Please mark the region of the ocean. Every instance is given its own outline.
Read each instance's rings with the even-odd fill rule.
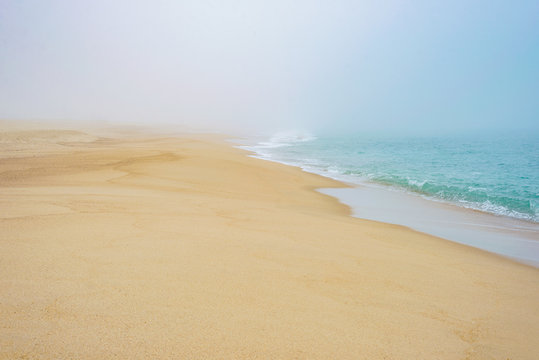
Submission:
[[[243,148],[254,152],[256,157],[299,167],[307,171],[357,185],[356,189],[328,189],[320,191],[333,196],[352,207],[354,215],[363,218],[404,225],[417,230],[514,258],[539,267],[539,134],[493,134],[441,136],[372,136],[361,134],[333,136],[295,131],[279,133],[267,138],[261,138]]]
[[[539,136],[535,135],[424,137],[392,137],[357,135],[337,136],[325,136],[292,132],[279,134],[248,148],[263,158],[301,167],[307,171],[358,184],[370,182],[419,195],[432,200],[441,201],[498,215],[539,222]]]

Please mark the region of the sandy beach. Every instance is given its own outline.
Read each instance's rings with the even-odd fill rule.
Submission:
[[[488,359],[538,359],[539,348],[539,270],[496,255],[394,225],[352,218],[348,207],[314,189],[345,186],[338,182],[291,167],[248,157],[246,152],[230,145],[223,136],[190,134],[179,136],[165,136],[69,130],[18,129],[11,127],[0,130],[0,359]]]

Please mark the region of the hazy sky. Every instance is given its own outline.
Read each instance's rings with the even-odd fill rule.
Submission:
[[[262,1],[154,1],[77,0],[51,1],[0,0],[0,118],[55,118],[79,120],[115,120],[158,123],[163,122],[206,126],[277,130],[293,127],[319,131],[335,128],[343,131],[374,130],[419,131],[497,128],[517,128],[539,129],[539,1],[459,1],[363,1],[359,0],[305,1],[282,0]]]

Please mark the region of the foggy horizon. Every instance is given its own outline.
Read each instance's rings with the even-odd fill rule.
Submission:
[[[0,6],[0,119],[59,119],[71,121],[101,121],[150,125],[157,124],[222,131],[269,132],[297,129],[314,132],[396,132],[413,134],[476,131],[539,131],[539,51],[538,2],[524,1],[514,4],[482,1],[435,4],[423,1],[409,5],[401,1],[391,1],[384,5],[371,1],[308,2],[212,1],[136,1],[89,1],[1,1]]]

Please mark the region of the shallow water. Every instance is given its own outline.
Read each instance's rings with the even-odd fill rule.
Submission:
[[[392,191],[376,185],[366,184],[353,188],[319,189],[322,193],[333,196],[352,208],[354,216],[364,219],[368,219],[406,226],[416,230],[499,254],[539,268],[539,224],[512,218],[497,216],[473,210],[460,208],[454,205],[433,201],[399,191]]]
[[[254,143],[244,148],[255,152],[257,157],[297,166],[305,170],[344,181],[357,186],[349,189],[320,189],[324,193],[336,197],[353,209],[353,215],[362,218],[407,226],[420,231],[503,255],[539,268],[539,137],[525,134],[505,136],[415,137],[370,137],[358,135],[334,137],[295,133],[282,133],[267,139],[259,139]]]
[[[310,134],[289,133],[278,135],[249,148],[262,157],[299,166],[309,171],[356,183],[373,182],[459,206],[505,216],[539,222],[539,136],[526,134],[514,135],[491,135],[440,137],[370,137],[362,135],[332,136],[314,136]]]

